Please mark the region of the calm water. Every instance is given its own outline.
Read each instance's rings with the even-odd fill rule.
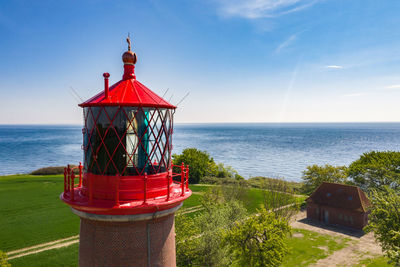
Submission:
[[[292,180],[299,180],[305,167],[311,164],[327,164],[346,165],[358,158],[360,154],[372,150],[400,150],[400,123],[380,123],[356,124],[221,124],[175,125],[174,142],[174,153],[180,153],[184,148],[193,147],[208,151],[215,160],[234,167],[243,177],[258,176],[282,177]],[[65,165],[69,163],[77,163],[82,160],[81,142],[82,142],[81,126],[0,126],[0,175],[19,173],[27,173],[40,167]]]

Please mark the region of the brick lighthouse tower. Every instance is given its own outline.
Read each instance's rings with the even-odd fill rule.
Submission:
[[[123,54],[124,72],[122,80],[109,87],[108,82],[110,75],[104,72],[104,90],[80,105],[83,109],[84,119],[83,136],[84,164],[74,168],[68,166],[64,173],[64,192],[59,197],[70,206],[73,212],[80,217],[79,266],[176,266],[175,246],[174,214],[182,206],[182,202],[192,194],[188,186],[188,165],[173,166],[171,162],[173,123],[173,116],[176,108],[135,79],[134,68],[138,57],[131,50],[131,43],[128,37],[128,51]],[[175,174],[172,167],[179,171]]]

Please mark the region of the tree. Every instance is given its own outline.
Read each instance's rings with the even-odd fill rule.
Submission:
[[[217,172],[217,168],[216,164],[213,159],[206,151],[201,151],[195,148],[188,148],[184,149],[180,155],[175,154],[171,157],[173,157],[173,164],[177,165],[181,165],[183,161],[183,163],[188,164],[190,169],[189,174],[189,183],[198,183],[201,177],[206,176],[215,176]]]
[[[357,160],[350,164],[348,172],[349,176],[357,186],[368,192],[373,189],[380,189],[387,186],[397,190],[400,189],[400,152],[388,151],[370,151],[372,152],[365,153]]]
[[[236,223],[235,226],[230,229],[226,230],[224,237],[223,242],[227,247],[234,259],[231,265],[238,266],[279,266],[289,250],[285,241],[288,235],[292,231],[287,220],[281,217],[277,216],[272,212],[262,208],[259,212],[259,216],[254,216]]]
[[[347,168],[344,166],[334,166],[327,164],[323,166],[314,165],[310,166],[309,165],[303,173],[302,179],[303,181],[302,192],[309,195],[320,185],[324,182],[343,183],[347,183]]]
[[[189,216],[180,215],[175,217],[176,233],[176,260],[178,266],[194,266],[198,265],[198,249],[200,241],[198,237],[200,234],[200,230],[194,219]]]
[[[384,252],[385,252],[388,258],[398,266],[400,266],[400,193],[387,186],[378,190],[372,189],[370,196],[372,204],[371,212],[369,216],[369,223],[365,229],[367,231],[373,231],[375,236],[380,243]]]

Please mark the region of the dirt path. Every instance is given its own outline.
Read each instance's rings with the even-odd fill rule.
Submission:
[[[37,253],[48,250],[53,249],[69,246],[79,242],[79,235],[75,235],[75,236],[70,237],[53,241],[21,249],[13,251],[7,252],[8,258],[10,260],[21,257]]]
[[[42,252],[45,251],[58,248],[65,247],[75,244],[79,242],[79,235],[75,235],[70,237],[49,242],[40,244],[33,246],[7,252],[8,258],[10,260],[21,257]],[[199,211],[205,209],[200,205],[196,206],[194,206],[183,210],[179,213],[177,213],[177,216],[190,213]]]
[[[323,225],[319,226],[319,225],[310,224],[305,221],[306,216],[305,212],[299,212],[293,219],[290,225],[294,228],[298,228],[312,231],[317,233],[350,238],[351,240],[348,246],[340,250],[336,251],[331,255],[326,258],[320,260],[311,266],[321,267],[334,266],[352,266],[364,259],[371,258],[382,255],[382,251],[380,245],[375,240],[373,233],[370,233],[363,235],[356,231],[351,231]]]

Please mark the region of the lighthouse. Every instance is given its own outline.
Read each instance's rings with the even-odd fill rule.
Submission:
[[[182,205],[183,201],[191,195],[191,191],[188,187],[189,166],[184,165],[174,166],[171,160],[173,125],[173,118],[176,108],[138,81],[134,72],[137,56],[131,49],[131,42],[128,36],[128,50],[122,56],[124,71],[122,80],[109,87],[110,74],[104,73],[104,90],[79,105],[83,110],[84,125],[82,129],[83,139],[83,163],[74,168],[69,166],[64,170],[64,191],[60,196],[61,200],[70,206],[73,213],[80,217],[79,266],[176,266],[174,218],[175,213]]]

